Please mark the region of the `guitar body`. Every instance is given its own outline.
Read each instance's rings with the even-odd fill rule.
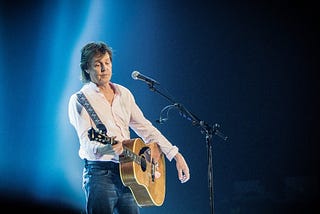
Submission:
[[[158,144],[154,143],[146,144],[139,138],[124,141],[123,144],[124,151],[120,156],[120,163],[119,167],[121,179],[124,185],[130,189],[137,203],[140,207],[149,206],[160,206],[163,204],[165,196],[165,184],[166,180],[165,169],[165,159],[164,155],[160,150]],[[92,128],[88,130],[88,136],[90,140],[94,140],[106,144],[110,144],[112,145],[118,143],[113,137],[108,137],[104,131],[98,130]]]
[[[129,187],[134,196],[137,203],[140,207],[147,206],[160,206],[163,204],[165,196],[165,184],[166,180],[165,171],[165,159],[163,154],[159,152],[158,145],[155,143],[145,144],[141,139],[137,138],[135,139],[131,139],[124,142],[125,146],[134,153],[141,157],[142,163],[138,163],[130,157],[126,156],[120,156],[120,173],[122,181],[125,186]]]

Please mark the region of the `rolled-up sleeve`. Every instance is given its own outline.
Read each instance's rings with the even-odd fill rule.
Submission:
[[[154,126],[152,124],[148,119],[146,119],[141,110],[136,103],[134,98],[132,94],[130,96],[131,115],[130,122],[130,127],[134,130],[136,134],[142,138],[145,143],[149,143],[154,142],[158,144],[161,150],[165,155],[170,162],[178,152],[179,150],[177,146],[172,145],[172,143]]]

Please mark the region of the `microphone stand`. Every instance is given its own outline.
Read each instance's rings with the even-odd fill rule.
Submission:
[[[213,135],[216,135],[221,138],[225,141],[229,138],[226,136],[219,130],[220,126],[219,124],[210,125],[205,122],[206,121],[201,120],[196,116],[185,108],[182,104],[176,102],[174,99],[163,93],[154,86],[154,82],[147,82],[148,85],[150,90],[159,94],[164,97],[172,103],[172,105],[168,106],[163,109],[169,111],[171,107],[176,107],[179,111],[181,116],[191,121],[193,125],[201,128],[201,133],[205,135],[205,139],[207,148],[208,168],[208,185],[209,191],[210,213],[214,214],[214,198],[213,177],[213,162],[212,151],[213,145],[212,141]],[[157,121],[160,123],[164,120],[162,119],[160,114],[160,119]],[[166,120],[168,119],[167,117]]]

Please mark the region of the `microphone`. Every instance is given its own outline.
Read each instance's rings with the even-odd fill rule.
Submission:
[[[141,80],[145,82],[150,85],[159,84],[157,85],[161,84],[151,78],[148,77],[144,75],[137,71],[133,71],[131,75],[131,77],[135,80]]]

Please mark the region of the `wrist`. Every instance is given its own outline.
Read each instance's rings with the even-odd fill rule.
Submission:
[[[178,152],[174,157],[175,161],[179,161],[177,160],[181,158],[181,154]]]

